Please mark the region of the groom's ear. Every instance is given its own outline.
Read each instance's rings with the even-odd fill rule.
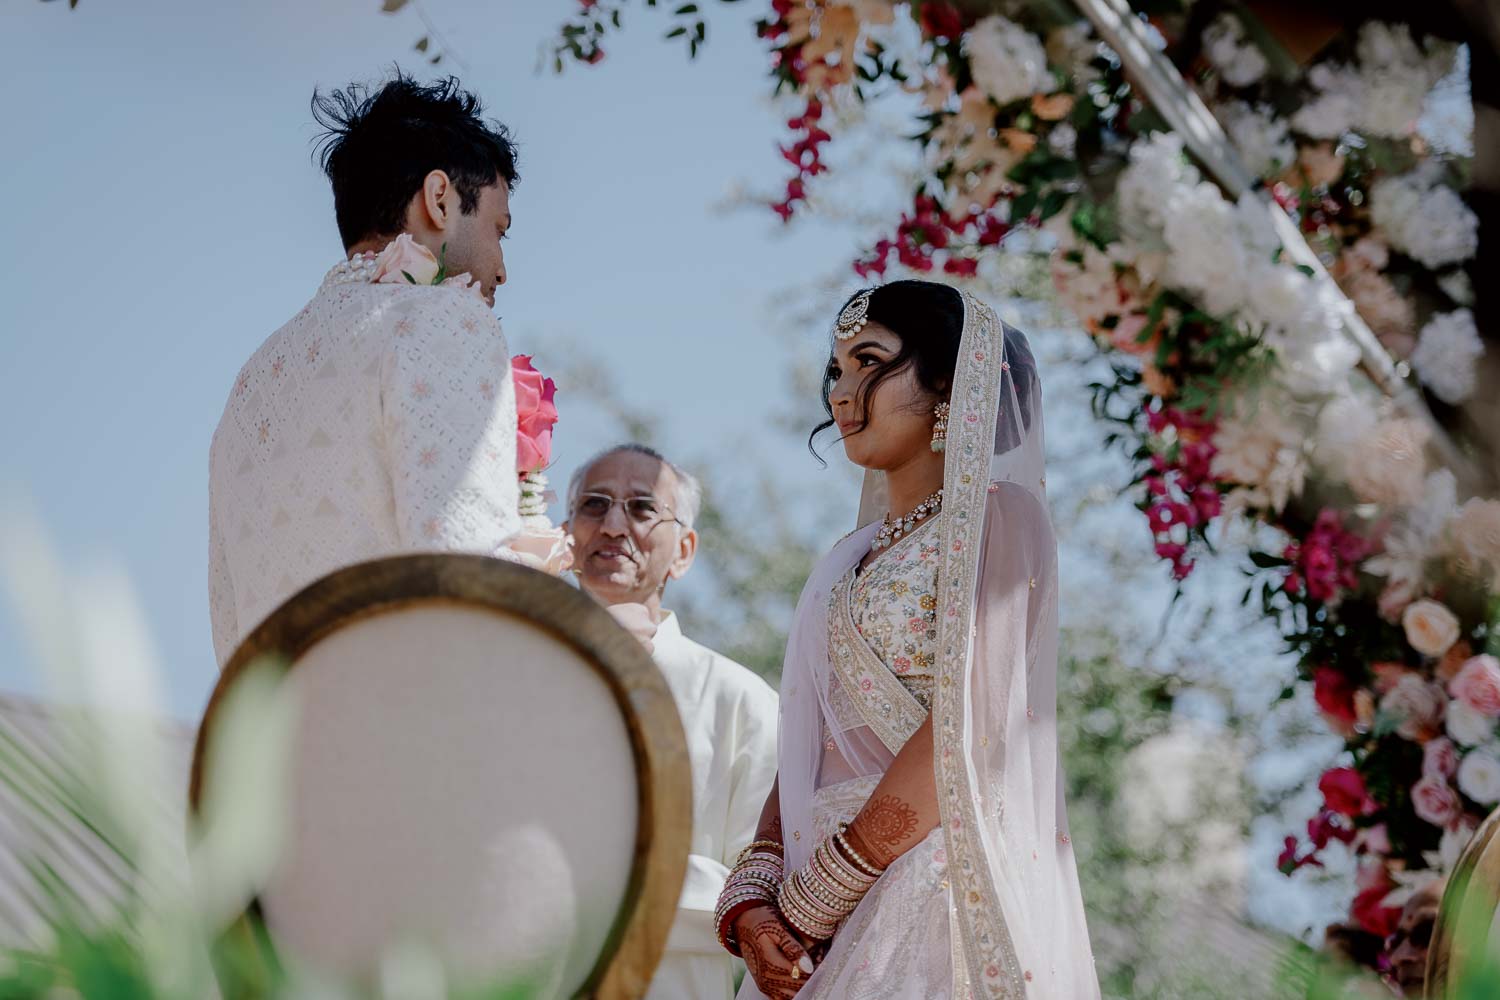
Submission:
[[[427,174],[412,208],[421,214],[417,221],[424,227],[439,232],[449,229],[459,210],[459,195],[449,176],[443,170],[433,170]]]
[[[698,534],[693,528],[682,532],[678,544],[678,552],[669,570],[669,579],[679,579],[687,573],[694,561],[698,542]]]

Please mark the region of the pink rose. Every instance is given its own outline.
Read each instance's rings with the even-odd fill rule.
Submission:
[[[1436,736],[1441,730],[1441,723],[1448,700],[1441,686],[1430,682],[1417,673],[1410,672],[1403,675],[1381,700],[1379,709],[1398,721],[1397,731],[1403,738],[1416,742],[1423,742]]]
[[[1414,810],[1419,818],[1435,826],[1446,828],[1457,820],[1462,814],[1462,807],[1458,796],[1446,779],[1427,773],[1412,787],[1411,794]]]
[[[543,377],[534,367],[530,356],[519,355],[511,360],[518,416],[517,461],[517,472],[522,474],[542,470],[550,463],[553,429],[559,417],[555,404],[556,385],[552,379]]]
[[[1423,747],[1422,775],[1445,779],[1451,779],[1456,775],[1459,764],[1459,755],[1456,745],[1448,737],[1440,737],[1428,741]]]
[[[457,275],[446,278],[441,284],[444,287],[453,287],[468,291],[481,301],[489,304],[484,295],[482,284],[467,272],[463,272]]]
[[[376,269],[372,282],[377,283],[418,284],[429,285],[435,280],[440,268],[437,259],[426,247],[414,241],[410,235],[403,233],[383,250],[376,260]]]
[[[1376,810],[1376,804],[1367,791],[1363,777],[1355,769],[1346,767],[1332,769],[1324,773],[1319,783],[1319,790],[1324,795],[1327,808],[1342,815],[1350,817],[1370,814]]]
[[[549,529],[527,528],[509,541],[508,546],[519,558],[519,563],[559,577],[573,565],[573,538],[559,527]]]
[[[1454,697],[1489,718],[1500,717],[1500,661],[1491,655],[1482,654],[1468,660],[1448,687]]]

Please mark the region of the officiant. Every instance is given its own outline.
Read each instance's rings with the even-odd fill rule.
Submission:
[[[693,831],[688,873],[666,951],[647,1000],[726,1000],[733,995],[736,961],[717,943],[713,919],[715,905],[736,855],[753,839],[759,813],[775,777],[778,713],[777,696],[761,678],[738,663],[686,637],[676,615],[661,604],[667,585],[690,571],[699,544],[694,524],[701,505],[701,487],[694,477],[649,447],[626,443],[595,456],[573,474],[568,493],[569,528],[575,540],[575,569],[583,590],[607,606],[642,604],[654,622],[653,654],[673,694],[688,738],[693,786]]]

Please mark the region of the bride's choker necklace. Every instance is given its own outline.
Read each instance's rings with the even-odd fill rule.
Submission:
[[[939,489],[920,503],[917,507],[902,517],[893,521],[888,513],[871,544],[871,551],[879,551],[889,547],[911,531],[923,521],[939,512],[942,505],[943,491]]]

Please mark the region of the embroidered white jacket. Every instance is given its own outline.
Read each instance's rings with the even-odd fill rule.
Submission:
[[[481,298],[457,287],[337,282],[329,278],[308,305],[258,349],[237,377],[210,448],[209,591],[214,646],[221,669],[241,639],[286,598],[331,571],[360,561],[409,551],[456,551],[505,556],[505,543],[519,531],[516,449],[517,417],[509,354],[500,324]]]

